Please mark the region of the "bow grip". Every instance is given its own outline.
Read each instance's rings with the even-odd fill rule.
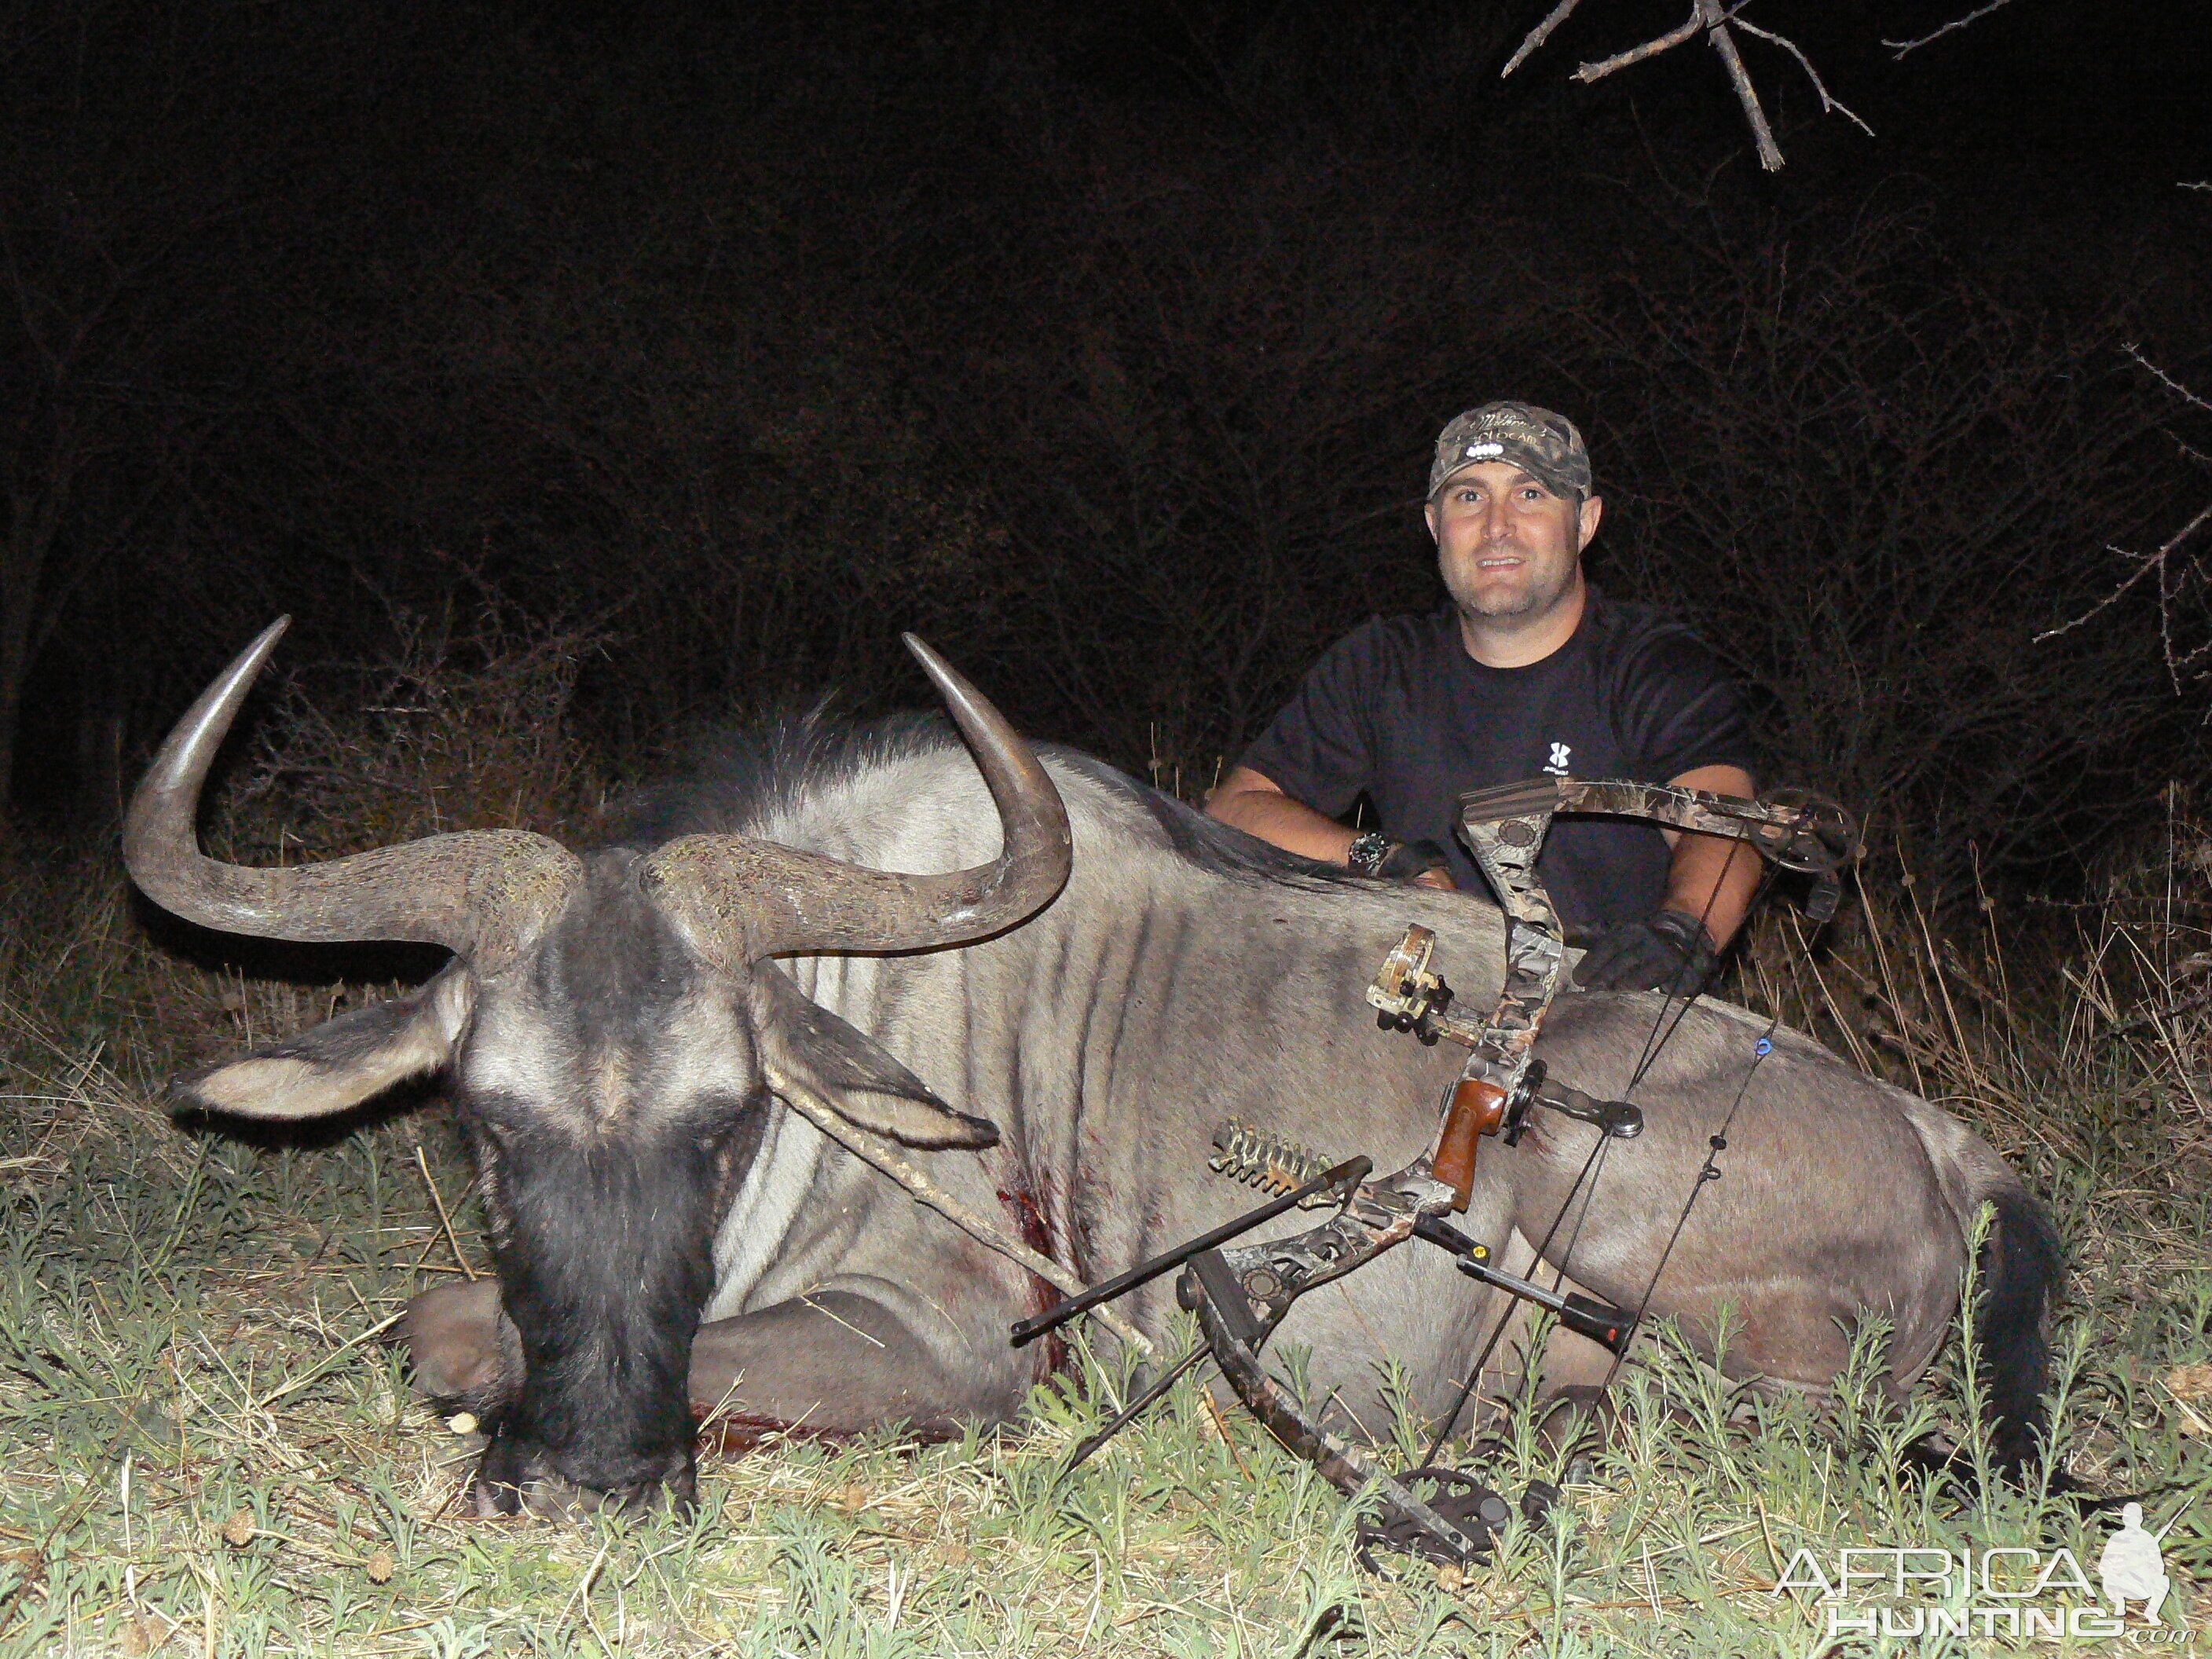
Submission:
[[[1503,1121],[1507,1098],[1506,1092],[1482,1077],[1462,1077],[1455,1087],[1431,1160],[1433,1178],[1453,1189],[1453,1211],[1463,1213],[1470,1200],[1480,1137],[1497,1131]]]

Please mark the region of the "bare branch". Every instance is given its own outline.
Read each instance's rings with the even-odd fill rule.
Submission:
[[[1708,37],[1728,70],[1753,134],[1762,167],[1768,172],[1780,171],[1784,161],[1767,122],[1754,88],[1737,49],[1719,0],[1698,0],[1698,13],[1705,22]]]
[[[1735,87],[1753,132],[1762,167],[1769,172],[1779,171],[1784,162],[1728,26],[1731,15],[1718,0],[1693,0],[1692,15],[1677,28],[1607,59],[1579,66],[1571,78],[1589,84],[1684,43],[1702,30],[1719,56]]]
[[[2176,396],[2198,409],[2212,413],[2212,403],[2178,381],[2144,356],[2137,343],[2124,343],[2121,349]]]
[[[2195,181],[2178,181],[2178,186],[2181,188],[2197,191],[2212,191],[2212,179]]]
[[[2208,504],[2154,553],[2142,556],[2114,546],[2107,550],[2137,564],[2136,569],[2088,611],[2068,623],[2034,636],[2035,644],[2066,633],[2104,611],[2148,575],[2156,575],[2160,639],[2164,662],[2175,693],[2180,694],[2185,670],[2194,670],[2212,651],[2212,639],[2203,640],[2190,649],[2177,652],[2173,614],[2179,594],[2191,587],[2201,596],[2208,585],[2208,570],[2201,556],[2184,562],[2176,556],[2185,542],[2212,521],[2212,504]],[[2212,404],[2148,359],[2137,343],[2124,342],[2121,349],[2172,395],[2189,406],[2212,414]],[[2185,459],[2203,463],[2208,458],[2185,441],[2175,436],[2176,447]]]
[[[1662,52],[1691,39],[1705,25],[1703,0],[1693,0],[1693,10],[1688,21],[1675,29],[1606,60],[1582,64],[1571,77],[1588,84]]]
[[[1578,4],[1578,0],[1559,0],[1553,11],[1528,33],[1501,72],[1501,79],[1508,76],[1544,43],[1559,25],[1565,21]]]
[[[1893,52],[1893,61],[1954,31],[1963,28],[2009,3],[2009,0],[1990,0],[1970,13],[1948,22],[1929,35],[1910,41],[1883,40],[1881,44]]]
[[[2209,505],[2160,549],[2148,556],[2133,553],[2115,545],[2108,545],[2106,550],[2137,563],[2137,569],[2087,611],[2068,622],[2034,635],[2032,642],[2039,644],[2081,627],[2119,599],[2145,577],[2157,572],[2163,578],[2166,562],[2189,536],[2212,520],[2212,505]]]
[[[1870,137],[1876,136],[1869,125],[1831,94],[1807,54],[1788,38],[1754,25],[1739,15],[1735,20],[1736,26],[1747,33],[1781,46],[1798,60],[1819,95],[1824,112],[1839,113],[1851,121]]]

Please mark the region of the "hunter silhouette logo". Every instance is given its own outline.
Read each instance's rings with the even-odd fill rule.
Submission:
[[[2164,1568],[2160,1542],[2179,1519],[2179,1516],[2154,1534],[2142,1527],[2142,1505],[2130,1502],[2123,1508],[2122,1525],[2105,1544],[2098,1560],[2099,1578],[2115,1617],[2124,1619],[2126,1601],[2143,1600],[2143,1617],[2151,1625],[2160,1625],[2160,1612],[2172,1585]]]

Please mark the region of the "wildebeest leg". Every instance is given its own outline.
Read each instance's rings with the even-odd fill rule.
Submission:
[[[695,1407],[727,1409],[750,1421],[805,1425],[809,1430],[855,1431],[899,1420],[925,1430],[950,1428],[963,1419],[1008,1418],[1019,1404],[1019,1389],[957,1373],[886,1304],[851,1290],[823,1289],[760,1310],[702,1326],[694,1344],[689,1391]]]
[[[1534,1306],[1493,1291],[1488,1300],[1479,1328],[1484,1345],[1491,1350],[1482,1382],[1482,1397],[1495,1407],[1524,1394],[1531,1369],[1530,1342],[1540,1317]],[[1540,1403],[1562,1392],[1579,1388],[1595,1391],[1611,1378],[1613,1355],[1598,1343],[1555,1324],[1540,1353],[1533,1357],[1536,1400]],[[1562,1293],[1602,1301],[1600,1292],[1538,1260],[1530,1241],[1516,1227],[1509,1231],[1498,1264],[1505,1271]],[[1493,1341],[1489,1322],[1503,1316],[1506,1329]]]
[[[1572,1468],[1569,1459],[1599,1449],[1611,1439],[1618,1417],[1608,1388],[1617,1369],[1613,1353],[1600,1344],[1554,1324],[1540,1354],[1531,1355],[1530,1345],[1540,1320],[1536,1310],[1525,1302],[1508,1301],[1501,1292],[1492,1294],[1476,1328],[1483,1345],[1491,1350],[1483,1376],[1480,1406],[1458,1427],[1472,1438],[1500,1431],[1503,1420],[1518,1400],[1532,1400],[1540,1441],[1562,1467]],[[1517,1227],[1508,1228],[1498,1264],[1505,1270],[1565,1294],[1607,1301],[1603,1287],[1559,1271],[1536,1257],[1532,1243]],[[1503,1312],[1507,1328],[1493,1344],[1490,1340],[1491,1322]]]
[[[410,1299],[398,1328],[398,1341],[407,1349],[417,1389],[435,1401],[482,1411],[502,1400],[520,1370],[512,1329],[501,1317],[497,1280],[483,1279],[461,1284],[441,1285]]]
[[[745,1315],[702,1325],[695,1340],[689,1389],[691,1403],[702,1411],[723,1407],[753,1419],[854,1431],[902,1418],[921,1426],[944,1427],[962,1418],[1011,1416],[1019,1399],[958,1377],[884,1305],[848,1290],[825,1290]],[[413,1298],[399,1328],[420,1392],[438,1401],[483,1413],[499,1405],[520,1370],[511,1328],[501,1316],[498,1282],[487,1279],[434,1288]]]
[[[1619,1423],[1617,1407],[1609,1386],[1615,1371],[1613,1354],[1595,1342],[1559,1327],[1553,1328],[1541,1358],[1539,1438],[1565,1472],[1609,1446]],[[1561,1279],[1559,1287],[1563,1292],[1592,1297],[1595,1293],[1571,1279]]]

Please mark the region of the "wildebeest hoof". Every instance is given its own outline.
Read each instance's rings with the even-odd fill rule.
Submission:
[[[542,1449],[522,1443],[511,1435],[501,1435],[487,1448],[471,1486],[471,1503],[477,1517],[488,1519],[527,1516],[550,1521],[580,1519],[593,1514],[644,1514],[668,1506],[688,1517],[696,1507],[696,1458],[689,1447],[672,1452],[664,1462],[635,1466],[602,1486],[575,1479],[556,1466]]]
[[[496,1280],[487,1279],[463,1284],[441,1285],[411,1298],[398,1327],[398,1340],[408,1351],[416,1389],[426,1396],[439,1401],[477,1401],[499,1391],[505,1369],[501,1340],[499,1287]]]

